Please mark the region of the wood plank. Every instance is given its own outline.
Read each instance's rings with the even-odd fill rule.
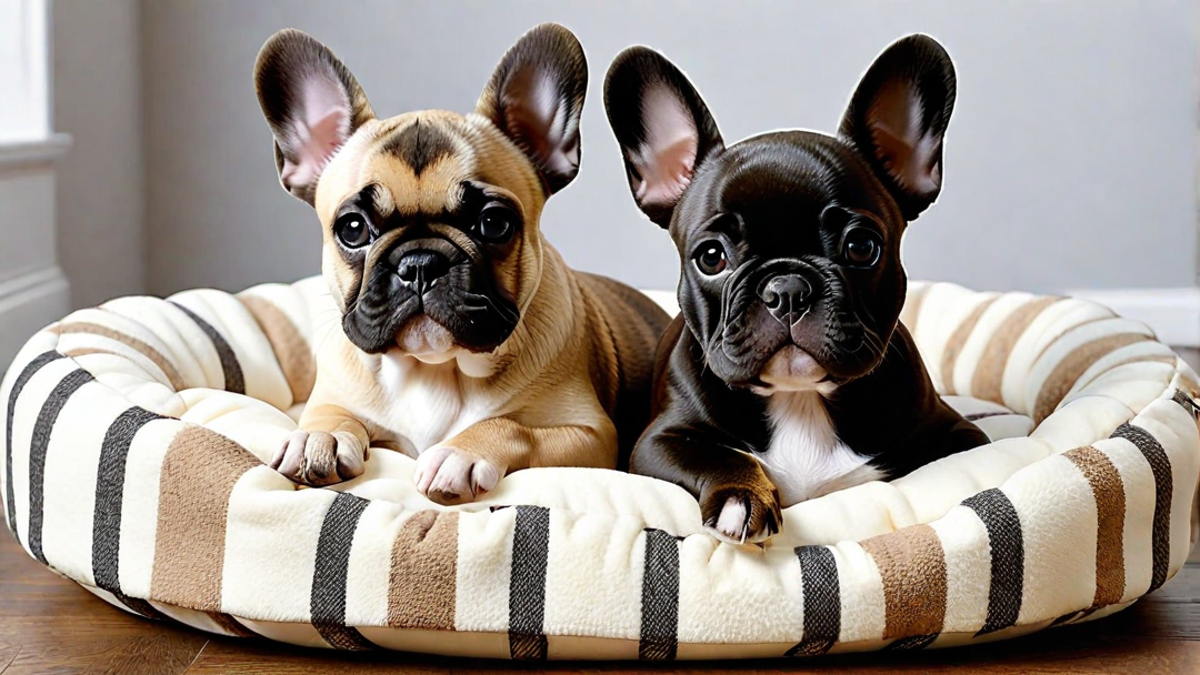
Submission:
[[[136,617],[113,607],[69,581],[50,572],[28,556],[6,533],[0,533],[0,662],[2,675],[31,675],[128,673],[132,675],[172,675],[184,673],[209,637],[201,633]]]
[[[837,656],[807,661],[678,662],[673,664],[556,662],[541,666],[503,662],[437,658],[409,654],[337,655],[298,649],[286,654],[271,648],[250,648],[217,640],[208,646],[187,675],[209,675],[232,672],[256,675],[308,675],[331,672],[348,675],[379,675],[396,672],[397,668],[416,673],[521,673],[532,669],[548,673],[609,672],[642,672],[650,669],[677,672],[733,673],[835,673],[848,675],[862,673],[921,673],[949,671],[990,675],[1014,675],[1028,673],[1125,673],[1136,675],[1167,673],[1195,674],[1200,663],[1200,642],[1145,638],[1103,641],[1087,635],[1066,647],[1049,639],[1032,639],[997,647],[938,650],[917,654],[878,654]]]
[[[0,675],[4,675],[5,672],[18,655],[20,651],[20,646],[14,642],[6,642],[0,642]]]
[[[997,645],[909,654],[874,654],[835,656],[809,661],[678,662],[674,664],[555,662],[535,669],[546,673],[607,672],[638,672],[646,669],[714,673],[752,672],[761,673],[926,673],[935,670],[992,675],[1014,675],[1026,673],[1126,673],[1134,675],[1165,673],[1195,674],[1200,666],[1200,642],[1142,637],[1103,640],[1092,631],[1066,627],[1053,634]],[[508,673],[529,672],[531,665],[503,662],[437,658],[410,654],[337,655],[311,650],[294,650],[285,654],[271,647],[248,647],[214,639],[187,675],[206,675],[235,672],[257,675],[306,675],[329,672],[350,675],[372,675],[395,672],[401,665],[407,673]],[[1061,638],[1065,633],[1076,633],[1076,637]]]

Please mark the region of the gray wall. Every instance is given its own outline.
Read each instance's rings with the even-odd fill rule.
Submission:
[[[140,62],[140,3],[136,0],[56,0],[53,4],[53,60],[55,130],[73,135],[73,146],[57,168],[58,243],[60,265],[71,282],[72,303],[76,306],[91,306],[115,296],[145,292],[147,260],[145,245]]]
[[[913,225],[904,248],[911,277],[956,280],[977,287],[1047,290],[1084,287],[1191,286],[1197,272],[1195,166],[1197,24],[1194,2],[1066,0],[1051,2],[970,3],[948,0],[805,2],[567,1],[467,2],[372,0],[350,3],[309,0],[251,3],[235,0],[148,0],[142,4],[150,289],[159,294],[202,284],[234,289],[259,281],[295,279],[319,270],[316,216],[277,187],[268,133],[249,84],[253,58],[267,36],[286,25],[304,29],[330,44],[356,73],[380,115],[427,107],[468,111],[501,54],[520,33],[539,21],[558,20],[577,32],[590,58],[592,77],[583,123],[584,161],[577,183],[549,203],[543,229],[572,264],[646,286],[673,286],[678,265],[672,245],[633,206],[602,108],[601,85],[606,66],[622,47],[641,42],[661,49],[689,73],[714,111],[728,141],[776,127],[833,128],[860,73],[887,43],[908,32],[925,31],[943,40],[958,65],[960,98],[947,139],[945,188],[940,203]]]

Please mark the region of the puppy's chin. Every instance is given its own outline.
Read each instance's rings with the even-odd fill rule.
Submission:
[[[767,362],[759,375],[762,385],[756,385],[751,388],[760,395],[770,395],[775,393],[812,391],[824,394],[830,394],[837,386],[826,379],[828,372],[809,353],[794,345],[789,344],[779,349]]]
[[[424,363],[436,364],[448,362],[456,357],[459,351],[451,332],[428,316],[423,314],[408,321],[396,336],[396,346],[402,352]]]

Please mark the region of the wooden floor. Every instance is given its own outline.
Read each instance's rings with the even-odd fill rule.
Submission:
[[[289,675],[304,673],[334,673],[342,675],[406,672],[439,673],[495,672],[543,669],[498,662],[439,659],[391,652],[357,656],[217,637],[136,618],[112,607],[72,583],[58,577],[31,560],[6,533],[0,531],[0,675],[114,674],[147,675],[242,673]],[[1090,624],[1053,630],[1019,640],[976,647],[918,653],[830,657],[817,661],[770,661],[667,664],[654,670],[780,672],[889,673],[921,673],[952,666],[965,673],[1122,673],[1150,675],[1161,673],[1200,674],[1200,564],[1191,563],[1161,590],[1119,615]],[[550,672],[648,670],[647,664],[550,663]]]

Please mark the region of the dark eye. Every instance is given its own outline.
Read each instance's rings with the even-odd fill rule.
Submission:
[[[514,231],[517,218],[516,214],[509,208],[502,206],[489,206],[482,211],[474,228],[480,239],[490,243],[501,243],[508,240]]]
[[[360,248],[370,243],[372,239],[371,232],[366,220],[360,213],[347,213],[338,218],[334,226],[334,234],[345,247],[352,249]]]
[[[712,276],[718,274],[726,269],[727,265],[726,251],[722,244],[716,241],[708,241],[701,244],[693,257],[694,262],[698,270],[706,276]]]
[[[856,227],[849,230],[844,236],[842,244],[842,256],[847,264],[856,267],[871,267],[878,261],[882,249],[877,233],[863,227]]]

